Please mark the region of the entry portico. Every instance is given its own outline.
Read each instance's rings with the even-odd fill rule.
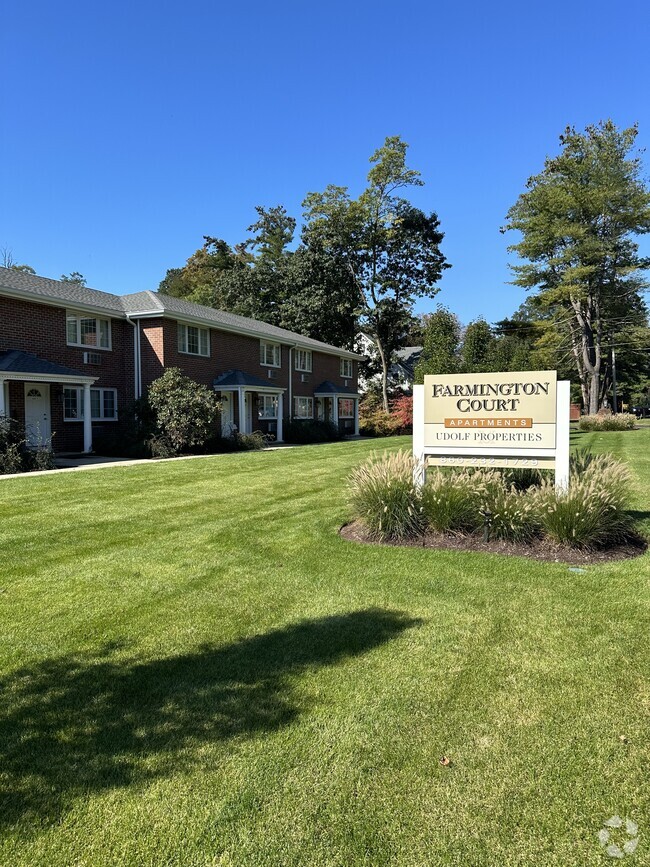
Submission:
[[[272,386],[266,381],[238,369],[230,369],[213,380],[214,391],[221,393],[222,403],[222,435],[228,436],[237,428],[242,435],[252,433],[254,429],[255,405],[257,403],[257,418],[268,426],[268,433],[275,433],[277,442],[283,442],[283,396],[286,389],[276,386]],[[235,406],[237,410],[237,423],[235,423]]]
[[[313,391],[317,402],[317,418],[334,424],[336,428],[345,427],[349,423],[353,423],[354,436],[359,436],[359,394],[350,388],[336,384],[327,379]]]
[[[44,360],[30,353],[18,350],[0,351],[0,418],[12,416],[12,407],[16,416],[20,417],[24,413],[25,428],[28,446],[37,448],[49,442],[51,434],[52,404],[51,385],[55,385],[76,386],[83,388],[83,431],[84,453],[90,453],[92,449],[91,385],[96,381],[97,377],[90,377],[73,369]],[[9,385],[12,382],[24,383],[20,398],[14,398],[14,407],[11,403]],[[18,402],[22,403],[19,412]]]

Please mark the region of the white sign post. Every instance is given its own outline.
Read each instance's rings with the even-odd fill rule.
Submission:
[[[555,470],[555,489],[567,490],[569,483],[570,387],[569,381],[556,381],[556,371],[536,371],[488,374],[466,374],[425,377],[425,385],[415,385],[413,392],[413,454],[418,463],[416,482],[423,485],[428,465],[462,467],[532,467]]]

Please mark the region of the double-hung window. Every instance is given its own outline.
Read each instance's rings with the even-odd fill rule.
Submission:
[[[279,368],[281,365],[281,359],[280,346],[279,344],[262,341],[260,343],[260,364],[266,366],[275,367]]]
[[[112,388],[90,388],[91,417],[92,421],[109,421],[117,420],[117,390]],[[75,387],[64,387],[63,393],[64,421],[78,421],[84,418],[83,388]]]
[[[178,323],[178,350],[182,353],[209,357],[210,352],[209,329],[182,323]]]
[[[311,350],[295,349],[295,367],[296,371],[312,373],[312,354]]]
[[[296,396],[294,399],[294,418],[299,419],[313,419],[313,398],[309,397],[300,397]]]
[[[259,419],[269,420],[270,419],[275,420],[278,416],[278,399],[277,395],[271,394],[260,394],[258,400],[258,415]]]
[[[88,316],[71,311],[67,311],[66,318],[66,332],[68,345],[87,347],[109,350],[111,349],[111,324],[110,319]]]
[[[341,377],[346,378],[352,378],[353,372],[353,364],[351,359],[340,358],[340,373]]]

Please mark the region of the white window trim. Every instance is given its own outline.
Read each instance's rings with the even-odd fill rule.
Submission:
[[[340,374],[342,378],[352,379],[353,375],[353,363],[351,359],[340,358]],[[345,371],[349,366],[350,374],[346,373]]]
[[[192,323],[188,323],[177,321],[177,346],[179,354],[184,354],[194,357],[211,358],[211,338],[210,329],[202,326],[196,325]],[[186,329],[185,334],[185,345],[188,346],[187,331],[188,327],[194,327],[200,332],[202,331],[206,333],[207,337],[207,353],[197,352],[192,352],[187,349],[181,349],[180,330],[182,328]],[[200,334],[199,335],[199,351],[201,344]]]
[[[282,356],[281,349],[281,344],[273,342],[261,340],[260,343],[260,365],[280,369]],[[269,347],[274,347],[274,357],[276,354],[275,350],[277,349],[277,353],[278,363],[271,363],[261,360],[262,350],[262,346],[265,350],[264,354],[266,359],[266,348]]]
[[[313,369],[313,359],[311,350],[307,350],[296,348],[295,353],[295,370],[299,372],[311,373]],[[304,367],[299,367],[299,359],[301,353],[304,353],[308,364],[308,366]]]
[[[294,397],[293,418],[299,420],[314,419],[314,401],[313,397],[309,396],[301,396],[295,395]],[[297,415],[297,403],[299,400],[304,401],[309,401],[310,405],[310,411],[309,415]]]
[[[94,316],[90,314],[79,313],[73,310],[66,310],[66,320],[65,324],[66,332],[66,345],[83,348],[88,351],[112,351],[112,320],[108,317]],[[90,344],[86,344],[78,342],[72,342],[68,341],[68,319],[76,318],[77,328],[76,326],[77,338],[81,333],[81,319],[93,319],[98,323],[102,320],[108,324],[108,347]],[[99,332],[99,324],[97,327]]]
[[[116,388],[91,388],[91,391],[100,391],[100,410],[102,414],[100,417],[92,417],[91,422],[115,422],[119,420],[118,407],[118,397]],[[84,421],[83,413],[84,405],[83,387],[73,386],[64,386],[63,393],[67,390],[75,390],[77,393],[77,402],[80,414],[78,418],[67,418],[65,415],[65,399],[63,402],[63,419],[64,423],[76,423]],[[103,392],[114,392],[115,417],[104,417],[103,414],[104,405],[103,398]]]
[[[277,421],[278,417],[278,410],[279,404],[278,395],[274,393],[269,394],[261,393],[258,396],[258,421]],[[272,405],[275,404],[275,415],[271,416],[263,415],[260,414],[260,409],[266,406],[267,399],[271,401]]]

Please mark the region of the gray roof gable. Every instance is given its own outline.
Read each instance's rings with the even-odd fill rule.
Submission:
[[[352,358],[361,358],[357,354],[258,320],[207,307],[181,299],[148,290],[119,296],[71,283],[49,279],[10,269],[0,268],[0,292],[4,289],[45,303],[58,301],[66,305],[90,308],[116,316],[166,315],[198,321],[212,327],[272,340],[283,343],[296,344],[302,347]]]

